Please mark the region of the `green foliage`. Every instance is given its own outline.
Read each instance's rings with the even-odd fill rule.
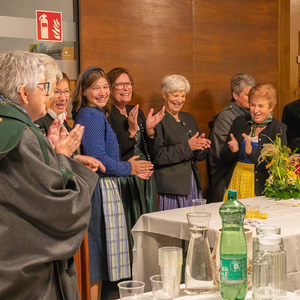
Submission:
[[[291,150],[285,146],[281,146],[281,139],[277,136],[275,141],[271,144],[264,144],[262,149],[260,158],[258,159],[260,164],[263,160],[267,163],[266,167],[269,173],[269,177],[266,181],[265,188],[263,192],[267,198],[268,197],[274,198],[277,200],[295,198],[300,198],[300,177],[295,173],[299,164],[299,158],[295,152],[295,150],[291,155]]]

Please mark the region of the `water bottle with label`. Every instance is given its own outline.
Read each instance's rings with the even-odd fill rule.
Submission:
[[[237,190],[228,190],[228,200],[222,204],[219,211],[222,221],[222,229],[220,247],[220,290],[222,298],[228,300],[240,300],[245,299],[248,290],[247,277],[247,246],[244,231],[244,218],[246,213],[246,209],[244,205],[236,199],[237,195]]]

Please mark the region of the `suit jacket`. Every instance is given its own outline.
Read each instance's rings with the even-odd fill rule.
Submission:
[[[47,137],[48,130],[52,123],[55,119],[52,117],[47,113],[45,116],[39,119],[34,122],[46,135]],[[63,123],[68,132],[70,132],[72,129],[67,123],[64,119],[64,121]]]
[[[226,176],[225,171],[228,169],[223,166],[224,163],[221,158],[220,155],[221,150],[226,140],[229,131],[232,125],[234,120],[239,116],[245,116],[244,110],[234,101],[233,101],[221,110],[217,115],[214,121],[212,130],[210,134],[211,146],[208,151],[209,153],[209,162],[211,177],[212,190],[213,198],[213,202],[218,202],[223,201],[223,194],[225,190],[225,178]]]
[[[266,164],[265,162],[261,162],[258,166],[258,159],[260,155],[263,144],[270,143],[276,139],[276,135],[279,134],[281,138],[282,145],[287,145],[286,131],[287,129],[286,125],[275,119],[274,119],[258,134],[258,148],[252,148],[252,152],[248,156],[255,166],[255,192],[256,196],[261,196],[264,189],[265,182],[269,175],[267,169],[265,168]],[[221,158],[227,163],[228,171],[226,175],[226,188],[228,188],[231,178],[239,156],[239,152],[234,153],[233,154],[229,148],[228,143],[231,139],[229,134],[232,133],[238,142],[240,148],[244,138],[242,137],[242,133],[250,134],[251,130],[251,124],[248,122],[249,118],[242,116],[235,119],[227,137],[226,141],[221,151]]]
[[[292,150],[296,150],[294,149],[298,148],[297,153],[300,153],[300,99],[297,100],[292,102],[286,105],[285,106],[283,110],[282,121],[283,123],[287,125],[287,136],[288,144],[291,149]]]
[[[110,113],[107,119],[115,133],[118,141],[121,155],[121,159],[124,161],[128,161],[134,154],[134,148],[136,141],[134,137],[130,139],[130,133],[128,130],[128,120],[126,116],[122,115],[117,107],[113,105]],[[148,160],[150,160],[150,156],[148,152],[147,145],[149,144],[153,144],[154,140],[147,135],[146,128],[146,119],[142,110],[139,109],[137,121],[141,132],[142,145],[141,150]],[[132,105],[126,105],[127,114],[135,107]]]
[[[177,122],[174,117],[166,111],[165,115],[161,122],[156,127],[156,135],[154,144],[152,149],[149,147],[151,154],[154,158],[153,162],[155,169],[154,173],[155,175],[157,189],[158,193],[173,194],[179,194],[186,195],[190,194],[191,182],[191,170],[193,169],[198,189],[201,190],[201,182],[200,173],[196,162],[204,159],[208,152],[205,150],[192,151],[189,145],[188,140],[198,132],[201,134],[194,116],[185,112],[179,112],[179,117],[181,121]]]

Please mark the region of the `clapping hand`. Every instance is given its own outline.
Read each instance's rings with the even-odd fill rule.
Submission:
[[[132,168],[131,175],[135,175],[143,179],[149,179],[153,172],[153,165],[150,161],[142,160],[136,160],[140,157],[138,156],[133,156],[128,160],[131,164]]]
[[[56,144],[59,138],[61,127],[61,120],[59,119],[55,119],[57,120],[54,120],[48,130],[47,138],[51,143],[54,150],[56,145]]]
[[[252,147],[251,143],[249,139],[249,136],[244,133],[242,135],[245,140],[245,152],[248,156],[249,155],[252,153]]]
[[[190,147],[192,151],[200,150],[204,150],[205,149],[210,148],[211,141],[210,140],[205,138],[205,133],[202,133],[199,137],[199,132],[197,132],[194,136],[190,138],[188,142],[189,142]]]
[[[232,153],[238,152],[239,150],[239,145],[233,134],[231,133],[230,135],[231,141],[228,142],[229,149],[230,149]]]
[[[146,127],[147,133],[149,137],[154,137],[155,133],[155,131],[154,129],[158,123],[162,120],[165,114],[165,106],[163,106],[159,112],[157,114],[153,115],[154,110],[152,107],[150,110],[147,117],[146,122]]]
[[[58,119],[54,120],[52,124],[49,128],[47,137],[50,141],[53,147],[56,154],[63,154],[69,157],[71,157],[75,151],[80,145],[84,130],[84,126],[77,124],[75,126],[68,135],[67,130],[64,128],[60,128],[62,122]]]
[[[137,121],[139,105],[136,105],[130,112],[128,116],[128,130],[130,133],[130,138],[133,138],[136,134],[138,130],[138,125]]]
[[[101,172],[104,173],[106,169],[104,165],[99,160],[95,158],[90,156],[82,155],[78,154],[77,156],[76,154],[76,161],[84,165],[90,169],[95,172],[96,172],[99,168]]]

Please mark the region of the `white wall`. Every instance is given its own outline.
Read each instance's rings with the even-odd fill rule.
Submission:
[[[30,45],[41,42],[36,40],[36,10],[55,11],[62,13],[63,42],[44,42],[44,52],[60,50],[64,47],[73,47],[76,40],[76,32],[75,23],[73,19],[73,0],[39,0],[41,1],[33,0],[0,0],[0,53],[12,50],[22,50],[29,51]],[[76,61],[74,66],[74,61],[68,61],[61,64],[62,70],[72,79],[77,79],[77,72]]]

